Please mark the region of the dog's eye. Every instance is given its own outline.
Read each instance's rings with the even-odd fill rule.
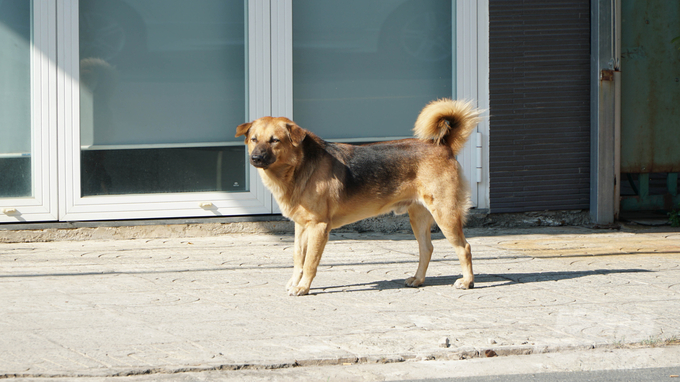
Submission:
[[[270,140],[270,143],[277,143],[281,141],[278,138],[274,137],[273,136]]]
[[[257,143],[258,141],[256,137],[252,137],[251,140],[253,143]]]

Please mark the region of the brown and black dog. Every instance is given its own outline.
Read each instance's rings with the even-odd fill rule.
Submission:
[[[245,135],[251,164],[258,169],[264,183],[272,192],[283,214],[295,222],[294,272],[286,287],[289,295],[306,295],[309,291],[331,229],[369,217],[393,212],[400,213],[408,212],[412,228],[419,245],[419,263],[415,276],[406,280],[406,286],[418,287],[423,283],[433,249],[429,232],[434,220],[455,249],[462,267],[463,277],[454,282],[456,288],[467,289],[474,286],[470,246],[463,235],[463,228],[470,205],[468,184],[455,157],[479,121],[481,112],[468,102],[444,99],[431,102],[419,114],[414,129],[416,138],[362,145],[353,145],[327,142],[286,118],[265,117],[237,126],[236,137]]]

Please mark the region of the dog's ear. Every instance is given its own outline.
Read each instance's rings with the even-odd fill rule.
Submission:
[[[287,130],[293,146],[297,147],[303,141],[306,136],[306,131],[300,127],[296,124],[291,122],[286,124]]]
[[[252,125],[252,123],[250,122],[239,125],[236,129],[236,133],[235,137],[238,137],[243,135],[247,135],[248,132]]]

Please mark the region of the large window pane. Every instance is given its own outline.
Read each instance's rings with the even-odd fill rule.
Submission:
[[[0,2],[0,197],[21,197],[32,196],[31,165],[31,96],[30,92],[31,30],[31,1],[23,0],[5,0]]]
[[[244,0],[80,0],[80,31],[81,167],[82,195],[217,191],[247,191],[247,183],[242,140],[233,138],[234,127],[245,120],[246,109]]]
[[[347,139],[411,136],[411,130],[420,109],[433,99],[452,96],[452,0],[294,0],[293,5],[293,67],[294,117],[297,123],[328,139]]]

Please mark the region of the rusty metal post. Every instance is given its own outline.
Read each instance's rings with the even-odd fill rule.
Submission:
[[[591,5],[591,168],[590,212],[592,221],[599,224],[610,224],[617,218],[619,199],[619,174],[617,161],[620,149],[618,132],[619,120],[620,90],[619,79],[620,47],[617,43],[620,8],[620,0],[592,0]]]
[[[621,165],[621,64],[621,0],[614,0],[614,50],[614,58],[615,62],[614,73],[614,136],[615,140],[614,145],[614,172],[615,182],[613,199],[614,203],[614,219],[619,219],[620,207]]]

